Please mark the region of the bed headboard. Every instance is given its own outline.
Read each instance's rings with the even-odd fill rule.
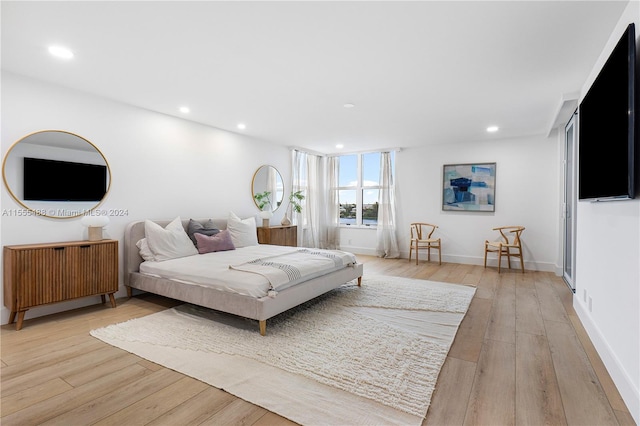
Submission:
[[[138,272],[140,264],[144,261],[139,254],[139,250],[136,244],[139,240],[145,237],[145,220],[128,223],[125,229],[124,238],[124,284],[128,286],[129,280],[129,274],[132,272]],[[214,226],[222,230],[227,228],[227,219],[213,219]],[[154,220],[152,221],[163,227],[165,227],[173,220]],[[182,224],[186,232],[189,223],[189,219],[183,219]],[[209,219],[192,219],[204,225]]]

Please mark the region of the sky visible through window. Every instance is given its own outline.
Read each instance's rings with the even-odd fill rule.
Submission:
[[[340,203],[356,203],[356,193],[355,189],[358,185],[358,178],[357,155],[348,155],[344,156],[340,156],[339,187],[353,187],[355,190],[344,190],[340,191]],[[380,153],[363,154],[363,187],[372,186],[379,186],[380,170]],[[375,203],[378,199],[378,189],[363,189],[363,204],[370,204]]]
[[[381,153],[376,152],[364,154],[340,156],[339,173],[338,183],[340,188],[339,192],[340,214],[340,223],[351,225],[358,224],[371,225],[377,224],[377,216],[380,182],[380,165]],[[358,157],[361,157],[360,169],[362,174],[360,183],[359,178]]]

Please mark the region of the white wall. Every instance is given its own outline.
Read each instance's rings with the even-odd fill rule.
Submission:
[[[100,208],[106,210],[114,209],[126,211],[125,216],[113,216],[105,234],[122,242],[124,227],[128,222],[145,218],[202,217],[225,218],[231,209],[243,218],[259,213],[252,200],[251,179],[259,165],[271,164],[281,171],[288,190],[290,171],[289,154],[286,148],[188,121],[140,109],[4,72],[2,76],[2,107],[1,150],[3,157],[13,143],[28,133],[46,129],[60,129],[75,133],[89,140],[101,150],[109,163],[112,175],[111,189]],[[12,215],[20,208],[2,184],[1,203],[1,245],[78,240],[86,239],[86,231],[79,219],[53,219]],[[26,313],[26,319],[98,302],[96,297],[31,309]],[[8,310],[3,305],[1,323],[8,322]],[[278,211],[271,220],[278,224],[283,213]],[[122,284],[118,296],[125,294]]]
[[[627,405],[636,422],[640,424],[640,198],[634,200],[596,203],[579,202],[577,208],[577,239],[574,307]],[[635,21],[636,36],[640,36],[640,2],[632,1],[628,6],[581,92],[584,96],[628,24]],[[640,47],[640,37],[635,41]],[[590,298],[593,305],[589,309]]]
[[[434,145],[421,148],[405,149],[396,153],[396,183],[398,235],[401,257],[408,257],[410,223],[421,221],[437,224],[439,228],[436,235],[442,237],[443,261],[471,264],[483,264],[484,240],[494,240],[499,234],[491,228],[508,225],[521,225],[527,227],[522,236],[525,261],[525,267],[530,270],[557,271],[561,264],[558,255],[558,213],[559,209],[558,138],[538,136],[511,140],[500,140],[451,145]],[[443,164],[496,162],[496,212],[455,212],[442,210]],[[341,231],[341,246],[362,253],[375,254],[375,230],[346,228]],[[495,255],[489,264],[496,265]]]

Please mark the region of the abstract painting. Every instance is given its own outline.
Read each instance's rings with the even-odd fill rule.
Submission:
[[[495,212],[495,195],[496,163],[470,163],[468,164],[452,164],[443,166],[443,210],[448,211]]]

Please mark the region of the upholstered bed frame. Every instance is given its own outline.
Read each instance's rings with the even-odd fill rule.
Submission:
[[[265,335],[266,331],[266,320],[276,315],[338,287],[345,283],[357,278],[360,286],[363,273],[363,264],[357,264],[304,282],[279,292],[276,297],[267,297],[257,298],[196,285],[187,284],[172,280],[145,275],[139,272],[139,267],[143,260],[135,243],[145,236],[145,228],[144,221],[138,221],[127,224],[124,237],[124,282],[127,287],[128,296],[131,297],[134,288],[220,311],[256,320],[258,321],[260,334]],[[220,229],[226,229],[227,221],[214,219],[215,226]],[[163,227],[169,224],[171,220],[159,221],[153,221]],[[186,231],[189,220],[183,220],[183,225]],[[208,219],[193,219],[204,224]]]

